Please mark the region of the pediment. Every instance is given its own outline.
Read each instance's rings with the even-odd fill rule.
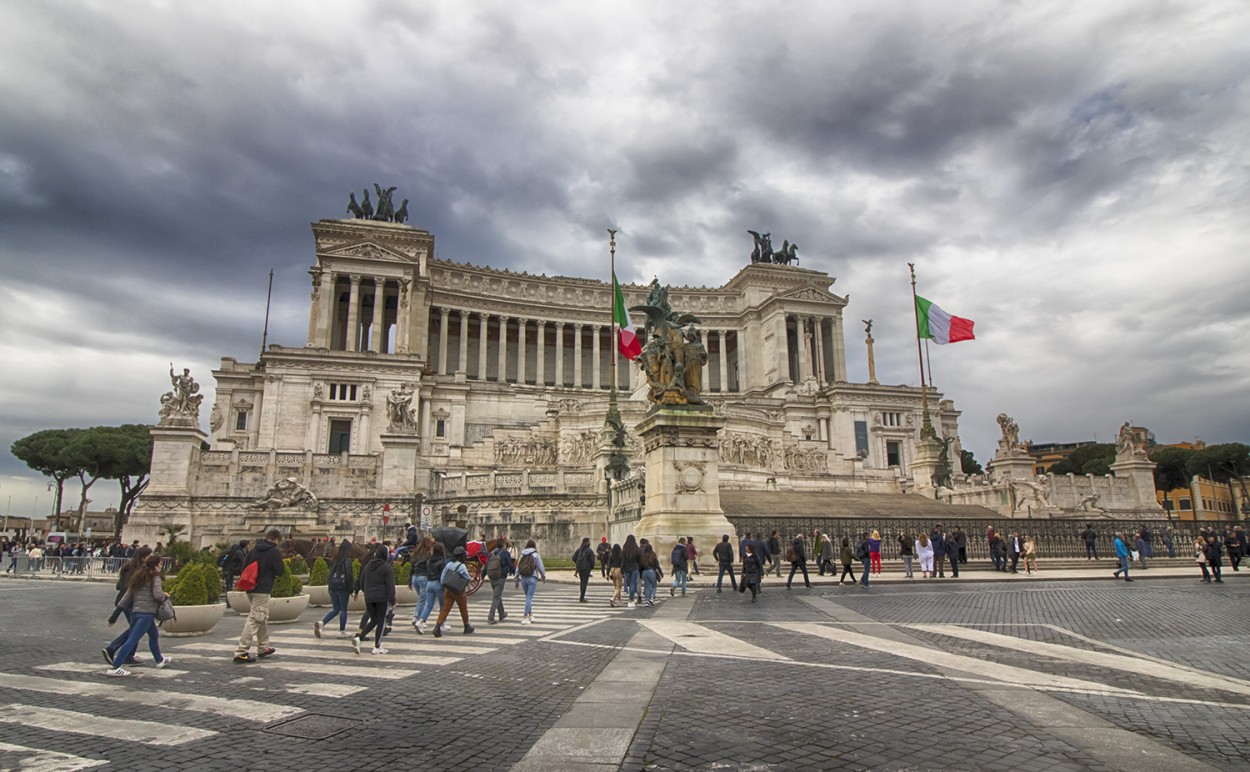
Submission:
[[[415,257],[370,240],[348,244],[321,251],[321,255],[328,257],[345,257],[410,263],[414,261]]]
[[[778,295],[776,299],[783,300],[796,300],[813,302],[830,303],[841,305],[845,305],[845,300],[831,293],[809,286],[797,289],[782,295]]]

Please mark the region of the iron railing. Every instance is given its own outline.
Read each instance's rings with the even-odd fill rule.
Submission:
[[[21,577],[83,579],[94,579],[102,577],[115,576],[121,567],[130,558],[112,557],[31,557],[23,553],[8,553],[3,556],[4,573]],[[172,558],[165,556],[162,560],[162,572],[167,573],[172,566]]]

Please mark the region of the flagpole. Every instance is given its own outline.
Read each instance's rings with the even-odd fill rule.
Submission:
[[[616,281],[614,265],[615,245],[615,236],[617,229],[607,228],[610,239],[610,277],[612,285],[610,315],[612,319],[612,331],[613,335],[612,350],[612,381],[611,392],[614,396],[619,381],[618,370],[619,343],[620,337],[619,329],[615,317],[615,295]]]
[[[271,304],[273,276],[274,272],[272,268],[269,272],[267,296],[266,307],[262,340],[261,355],[263,356],[267,343],[268,328]]]
[[[925,378],[924,359],[920,333],[919,311],[917,302],[916,281],[914,263],[908,263],[910,272],[913,301],[913,308],[915,320],[918,357],[922,395],[922,406],[923,416],[921,432],[921,440],[937,437],[932,425],[927,400],[927,390]]]
[[[924,348],[926,365],[928,373],[928,383],[930,387],[934,387],[934,381],[931,368],[931,352],[929,346],[928,339],[924,339]]]

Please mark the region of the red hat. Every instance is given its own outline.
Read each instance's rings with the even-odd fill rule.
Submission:
[[[601,540],[601,542],[605,543],[607,542],[607,538],[606,537],[602,537]]]

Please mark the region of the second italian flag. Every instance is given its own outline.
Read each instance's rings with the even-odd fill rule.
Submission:
[[[618,344],[620,353],[628,359],[633,360],[640,355],[642,347],[625,306],[623,294],[614,274],[613,275],[614,303],[614,320],[619,329],[619,339]]]
[[[944,344],[974,339],[974,321],[949,314],[930,301],[917,295],[915,299],[920,339],[932,339],[935,343]]]

